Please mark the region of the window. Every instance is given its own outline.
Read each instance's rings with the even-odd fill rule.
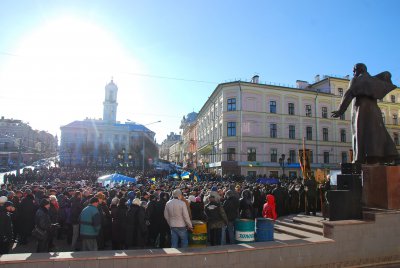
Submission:
[[[322,107],[322,118],[327,118],[328,116],[328,112],[327,107]]]
[[[393,139],[396,146],[399,146],[399,137],[398,133],[393,133]]]
[[[294,107],[294,103],[288,103],[288,114],[290,115],[294,115],[295,113]]]
[[[227,135],[230,136],[236,136],[236,122],[228,122],[227,125]]]
[[[270,171],[269,177],[272,178],[279,178],[278,171]]]
[[[236,109],[236,98],[231,98],[227,100],[227,110],[230,111],[235,111]]]
[[[270,113],[276,113],[276,101],[270,101]]]
[[[395,95],[391,95],[391,102],[394,103],[396,102],[396,99]]]
[[[338,88],[338,92],[339,96],[341,96],[342,98],[343,94],[343,88]]]
[[[295,171],[289,171],[289,178],[297,178],[297,172]]]
[[[277,160],[277,149],[275,148],[271,148],[270,154],[271,160],[271,162],[275,162],[276,164]]]
[[[305,108],[306,115],[307,117],[311,117],[312,116],[312,112],[311,105],[306,105]]]
[[[289,150],[289,158],[287,160],[288,163],[293,163],[297,162],[296,159],[296,151],[294,150]]]
[[[345,114],[344,112],[341,116],[340,114],[340,120],[345,120]]]
[[[382,112],[382,118],[384,125],[385,123],[385,113]]]
[[[324,155],[324,163],[327,164],[329,163],[329,152],[324,152],[323,157]]]
[[[341,163],[347,163],[347,152],[341,152]]]
[[[256,148],[248,148],[247,153],[247,161],[256,161]]]
[[[398,118],[397,114],[393,114],[393,123],[394,125],[398,125]]]
[[[270,137],[272,138],[276,138],[277,136],[277,124],[273,123],[271,124],[270,125]]]
[[[256,177],[256,171],[248,171],[247,174],[249,177],[254,177],[252,178]]]
[[[309,155],[309,159],[310,163],[313,163],[313,151],[310,150]]]
[[[235,148],[227,148],[227,160],[230,161],[235,161]]]
[[[345,129],[341,129],[340,132],[340,141],[342,142],[346,142],[346,130]]]
[[[293,125],[289,125],[289,139],[295,139],[295,126]]]
[[[328,128],[323,128],[323,141],[328,141]]]
[[[308,140],[312,140],[312,128],[311,126],[307,126],[306,129],[306,139]]]

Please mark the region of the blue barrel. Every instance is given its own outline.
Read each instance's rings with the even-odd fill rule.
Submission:
[[[258,242],[273,241],[274,239],[274,222],[272,219],[266,218],[257,218],[256,221],[256,241]]]
[[[236,243],[243,243],[254,242],[255,240],[255,222],[254,220],[244,219],[237,219],[235,222],[235,237]]]

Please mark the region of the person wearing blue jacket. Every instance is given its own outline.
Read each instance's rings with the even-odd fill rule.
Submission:
[[[90,199],[90,203],[87,207],[83,209],[80,215],[80,235],[82,239],[82,251],[98,251],[97,242],[97,237],[99,233],[101,226],[101,217],[98,210],[97,205],[98,207],[99,202],[98,198],[94,197]]]

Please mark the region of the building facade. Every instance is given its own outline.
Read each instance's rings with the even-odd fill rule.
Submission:
[[[182,118],[180,127],[182,130],[182,146],[183,156],[182,163],[184,168],[193,169],[197,167],[197,159],[196,155],[197,147],[197,113],[193,112]]]
[[[75,121],[67,125],[61,127],[60,164],[64,166],[98,166],[105,167],[109,166],[132,167],[140,167],[149,165],[154,158],[158,156],[158,147],[154,138],[156,134],[143,125],[132,122],[121,123],[116,121],[117,111],[117,98],[118,86],[112,81],[105,86],[105,99],[103,103],[103,120],[87,119],[80,121]]]
[[[159,158],[168,161],[172,161],[170,157],[170,147],[177,142],[181,140],[181,135],[171,132],[167,137],[161,144],[160,147],[160,151]]]
[[[0,166],[4,168],[9,167],[16,167],[18,162],[22,163],[29,164],[39,159],[57,155],[56,154],[58,146],[58,138],[45,131],[34,130],[28,123],[25,123],[21,120],[0,118]]]
[[[337,109],[343,95],[348,87],[349,81],[348,77],[340,78],[325,76],[321,79],[317,75],[313,84],[298,80],[295,87],[284,87],[259,83],[259,76],[254,76],[251,82],[238,81],[234,82],[219,84],[199,112],[197,119],[197,152],[198,166],[221,175],[230,174],[255,176],[260,175],[277,177],[284,174],[291,177],[300,176],[300,167],[298,158],[299,150],[303,148],[310,150],[311,164],[312,169],[339,169],[339,165],[350,161],[349,152],[351,148],[351,130],[350,125],[351,107],[346,111],[345,115],[337,119],[331,117],[331,112]],[[396,89],[387,96],[379,103],[388,131],[398,146],[400,129],[398,122],[400,90]]]

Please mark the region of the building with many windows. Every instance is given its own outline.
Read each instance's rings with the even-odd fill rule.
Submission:
[[[197,113],[193,112],[182,118],[180,127],[182,130],[182,139],[183,163],[182,161],[183,167],[192,169],[197,167],[197,159],[196,155],[197,149]]]
[[[179,142],[181,139],[181,135],[171,132],[163,142],[161,143],[160,148],[159,158],[164,160],[171,161],[173,160],[170,157],[170,147],[177,142]]]
[[[5,168],[17,167],[18,160],[21,163],[30,164],[36,160],[52,156],[55,156],[58,148],[58,138],[45,131],[34,130],[29,124],[17,119],[7,119],[2,116],[0,119],[0,167]]]
[[[99,166],[142,167],[144,163],[147,167],[151,159],[158,156],[158,147],[154,139],[155,133],[148,129],[145,125],[137,124],[133,122],[126,122],[123,124],[117,121],[117,96],[118,88],[116,84],[112,81],[105,86],[105,99],[103,103],[103,119],[96,120],[88,118],[82,121],[75,121],[67,125],[61,127],[60,163],[64,166]]]
[[[322,80],[318,74],[314,83],[298,80],[295,87],[286,87],[259,83],[259,76],[254,76],[250,82],[237,81],[219,84],[199,112],[197,118],[197,166],[222,175],[229,174],[279,176],[284,172],[286,176],[300,176],[300,169],[298,157],[299,149],[305,148],[310,150],[311,169],[339,169],[339,164],[350,161],[349,152],[351,148],[351,132],[350,125],[351,107],[338,119],[330,117],[331,112],[337,109],[344,93],[348,87],[349,77],[339,78],[325,75]],[[388,131],[398,146],[400,129],[398,122],[400,90],[398,88],[389,94],[379,103]]]

